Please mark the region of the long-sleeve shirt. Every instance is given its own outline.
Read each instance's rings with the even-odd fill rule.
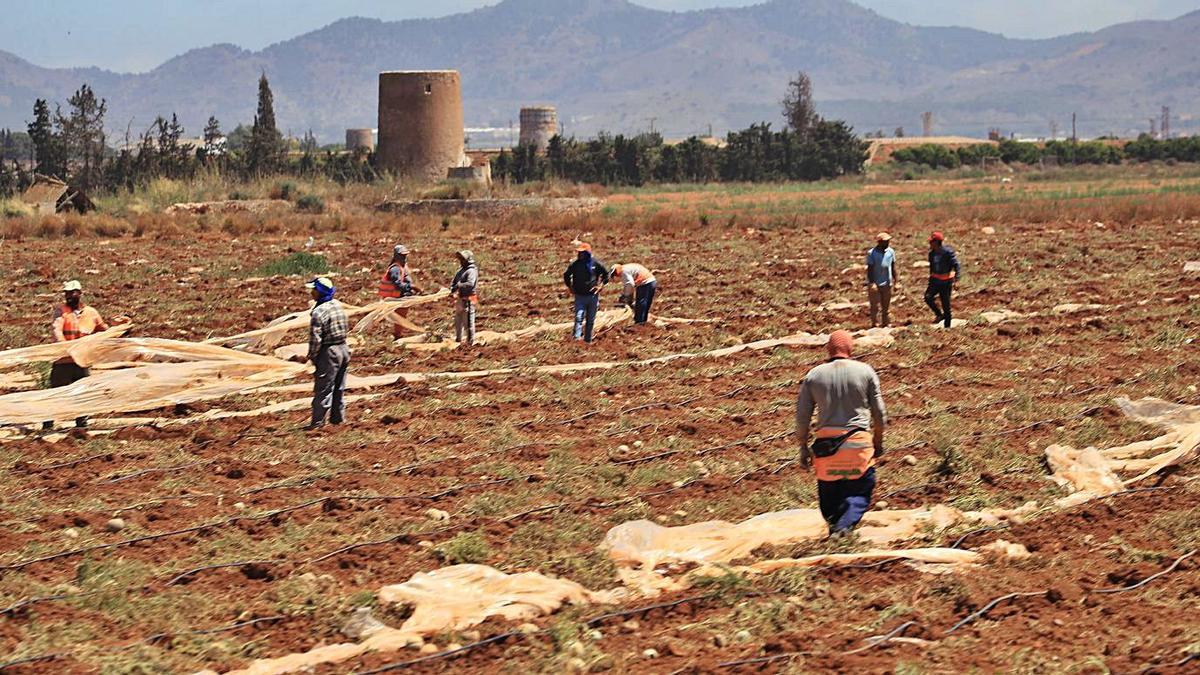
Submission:
[[[598,288],[608,282],[610,274],[606,266],[599,259],[592,259],[589,272],[589,266],[587,262],[577,259],[570,264],[564,272],[563,277],[564,284],[569,287],[575,295],[593,295],[598,293]]]
[[[954,249],[950,246],[944,244],[938,249],[931,249],[928,255],[930,277],[938,278],[945,280],[949,278],[949,274],[953,271],[955,279],[960,276],[960,265]]]
[[[867,364],[851,359],[838,359],[818,366],[809,371],[800,386],[796,411],[796,428],[799,435],[804,436],[809,433],[814,407],[817,413],[817,428],[832,427],[869,429],[872,422],[881,427],[886,425],[886,412],[882,396],[879,378],[873,368]]]
[[[329,300],[314,307],[311,313],[308,358],[311,363],[315,361],[322,347],[345,343],[349,328],[346,315],[338,300]]]
[[[620,276],[624,294],[628,295],[634,293],[637,287],[657,281],[649,269],[639,264],[633,263],[626,263],[621,265],[621,272]]]

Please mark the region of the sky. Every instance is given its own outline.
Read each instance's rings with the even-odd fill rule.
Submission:
[[[0,0],[0,48],[38,65],[50,67],[95,66],[120,72],[144,72],[190,49],[226,42],[255,50],[319,28],[346,16],[362,16],[387,20],[439,16],[475,9],[499,1],[495,0]],[[885,16],[916,25],[958,25],[1001,33],[1011,37],[1037,38],[1098,29],[1116,23],[1144,19],[1169,19],[1200,8],[1200,0],[949,0],[855,0]],[[755,4],[763,0],[632,0],[638,4],[659,9],[682,11],[711,7]]]

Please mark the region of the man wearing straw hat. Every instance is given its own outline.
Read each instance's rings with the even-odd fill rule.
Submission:
[[[890,246],[891,234],[881,231],[877,236],[877,244],[868,251],[866,258],[866,279],[870,309],[871,327],[879,326],[888,327],[890,323],[889,310],[893,291],[898,282],[895,253]]]

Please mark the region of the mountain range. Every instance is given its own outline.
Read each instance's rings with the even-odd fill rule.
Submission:
[[[119,74],[95,68],[46,69],[0,50],[0,126],[23,130],[36,97],[63,102],[85,81],[110,104],[106,124],[111,138],[142,132],[157,115],[177,114],[191,136],[198,135],[209,115],[217,115],[226,131],[253,118],[258,75],[266,73],[273,87],[278,125],[296,135],[311,129],[324,141],[340,140],[346,127],[376,127],[378,71],[457,68],[461,73],[467,127],[508,127],[524,104],[555,104],[567,134],[585,137],[603,130],[623,134],[654,128],[671,138],[740,128],[762,120],[781,126],[780,104],[789,78],[802,69],[811,75],[819,113],[848,121],[861,133],[905,127],[910,136],[920,132],[922,111],[934,112],[934,133],[983,136],[991,129],[1031,136],[1047,136],[1052,125],[1069,134],[1072,113],[1078,113],[1078,135],[1137,134],[1170,105],[1173,132],[1195,132],[1200,108],[1200,50],[1193,41],[1200,30],[1200,10],[1172,20],[1124,23],[1098,31],[1038,40],[1015,39],[967,28],[913,26],[895,21],[846,0],[772,0],[746,7],[670,12],[649,9],[624,0],[504,0],[495,5],[442,18],[395,21],[349,18],[254,52],[225,43],[188,51],[143,74]]]

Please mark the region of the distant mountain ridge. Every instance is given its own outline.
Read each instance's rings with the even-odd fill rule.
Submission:
[[[505,0],[496,5],[449,17],[391,22],[351,17],[256,52],[225,44],[190,50],[143,74],[118,74],[94,68],[46,69],[0,50],[0,127],[23,128],[37,97],[63,102],[84,81],[109,102],[108,131],[113,138],[144,130],[157,114],[178,113],[189,134],[197,136],[209,114],[218,116],[226,130],[253,118],[258,74],[265,71],[272,83],[279,125],[297,135],[311,128],[325,141],[341,139],[345,128],[376,126],[377,74],[381,70],[454,68],[461,71],[467,126],[507,126],[523,104],[556,104],[568,134],[587,136],[603,130],[627,134],[654,126],[670,137],[741,128],[759,120],[780,124],[779,103],[789,77],[800,69],[810,72],[821,113],[849,120],[861,133],[904,126],[910,135],[920,132],[920,112],[935,112],[935,132],[983,136],[990,127],[1031,135],[1047,135],[1052,120],[1069,133],[1071,112],[1078,113],[1080,135],[1136,133],[1165,105],[1172,106],[1174,130],[1197,130],[1193,111],[1200,111],[1200,51],[1192,44],[1200,26],[1200,10],[1171,21],[1142,21],[1045,40],[1019,40],[972,29],[917,27],[892,20],[845,0],[773,0],[748,7],[682,12],[655,11],[623,0]]]

